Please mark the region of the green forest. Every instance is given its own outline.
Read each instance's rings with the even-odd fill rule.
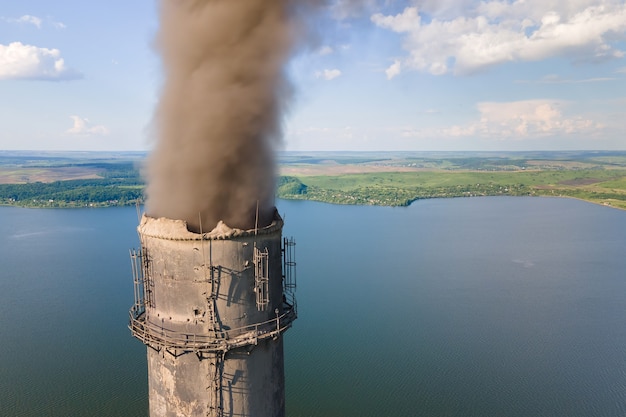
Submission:
[[[48,159],[30,158],[23,160],[12,158],[8,162],[0,157],[0,180],[4,172],[5,183],[0,183],[0,204],[27,207],[99,207],[132,205],[142,200],[144,184],[139,171],[138,166],[135,162],[122,160],[100,161],[92,162],[68,161],[64,158],[60,160],[53,158]],[[78,179],[65,179],[46,182],[46,178],[56,178],[58,173],[72,173],[76,171],[94,178]],[[34,173],[43,180],[20,182],[14,180]],[[10,174],[13,181],[6,181]]]

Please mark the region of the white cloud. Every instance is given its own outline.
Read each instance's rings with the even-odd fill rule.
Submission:
[[[401,71],[401,64],[400,60],[395,60],[393,64],[385,70],[386,75],[387,79],[391,79],[398,75]]]
[[[38,28],[41,28],[42,20],[41,18],[35,16],[29,15],[24,15],[19,18],[14,20],[19,23],[25,23],[32,24]]]
[[[0,21],[1,20],[11,23],[24,24],[31,24],[35,26],[39,29],[41,29],[43,22],[44,24],[44,19],[36,16],[28,15],[24,15],[18,18],[14,18],[0,17]],[[57,22],[49,17],[45,19],[49,24],[55,28],[60,29],[65,29],[66,25],[61,22]]]
[[[321,55],[328,55],[333,53],[334,52],[333,48],[327,45],[324,46],[323,46],[318,50],[318,54]]]
[[[567,114],[566,110],[571,103],[559,100],[537,99],[508,102],[481,102],[476,105],[479,114],[478,118],[465,124],[445,127],[432,127],[426,128],[404,127],[398,130],[401,136],[409,138],[429,138],[500,141],[530,141],[571,138],[582,139],[597,138],[599,134],[608,127],[586,116]]]
[[[626,74],[626,67],[622,67],[618,69],[617,68],[616,73],[621,73]]]
[[[0,80],[16,79],[29,80],[68,80],[82,78],[80,73],[67,67],[58,49],[51,49],[22,44],[21,42],[14,42],[7,45],[0,44]]]
[[[371,21],[378,26],[402,34],[404,38],[404,47],[408,54],[402,61],[402,68],[429,72],[436,75],[451,72],[458,74],[469,73],[507,62],[536,61],[556,56],[562,56],[574,61],[592,61],[624,57],[624,52],[618,48],[618,42],[626,39],[626,4],[618,0],[574,0],[566,2],[557,0],[496,0],[470,4],[459,1],[465,10],[425,20],[417,7],[408,7],[401,13],[394,16],[378,13],[371,16]]]
[[[81,136],[89,136],[93,135],[100,136],[108,135],[110,132],[105,126],[101,125],[95,125],[91,123],[88,119],[80,117],[76,115],[69,116],[73,121],[73,126],[64,132],[67,134]]]
[[[420,26],[421,21],[421,17],[419,16],[417,8],[413,7],[408,7],[402,13],[395,16],[385,16],[379,12],[371,17],[372,22],[380,27],[392,30],[392,31],[400,33],[405,32],[410,32],[415,28]]]
[[[50,20],[50,24],[57,29],[66,29],[67,27],[64,23],[52,20]]]
[[[478,136],[499,139],[518,139],[565,135],[578,135],[589,134],[603,127],[602,125],[582,116],[564,116],[562,109],[568,105],[566,101],[537,99],[509,102],[482,102],[477,104],[477,109],[480,114],[480,119],[464,126],[454,126],[443,130],[449,136]]]
[[[338,77],[342,74],[340,70],[338,69],[324,69],[326,70],[316,72],[315,75],[316,78],[322,78],[328,81],[332,80]]]

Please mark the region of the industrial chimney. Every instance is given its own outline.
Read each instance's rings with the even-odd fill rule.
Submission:
[[[230,228],[221,221],[213,231],[196,233],[189,231],[185,221],[144,215],[138,229],[142,249],[131,250],[134,284],[134,303],[130,311],[130,331],[148,347],[149,408],[151,417],[211,417],[226,416],[281,417],[285,415],[283,335],[296,318],[294,240],[282,238],[283,221],[275,210],[273,221],[267,226],[248,230]]]

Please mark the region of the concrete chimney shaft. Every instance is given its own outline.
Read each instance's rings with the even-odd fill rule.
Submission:
[[[130,327],[132,334],[148,346],[149,409],[151,417],[239,416],[262,417],[281,417],[285,416],[284,391],[284,366],[282,336],[296,318],[295,297],[284,281],[283,266],[295,264],[284,260],[285,246],[294,243],[282,240],[282,220],[277,212],[271,225],[257,230],[232,229],[221,223],[209,233],[193,233],[188,230],[184,221],[144,216],[138,228],[142,251],[131,251],[135,281],[135,302],[130,312]]]

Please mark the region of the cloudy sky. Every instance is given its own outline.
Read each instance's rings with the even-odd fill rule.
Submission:
[[[316,38],[291,61],[288,69],[297,93],[284,122],[284,148],[288,150],[472,150],[626,149],[626,0],[360,0],[335,0],[315,17]],[[151,121],[162,81],[159,58],[152,45],[158,25],[156,1],[148,0],[29,0],[0,1],[0,150],[149,150],[152,145]]]

